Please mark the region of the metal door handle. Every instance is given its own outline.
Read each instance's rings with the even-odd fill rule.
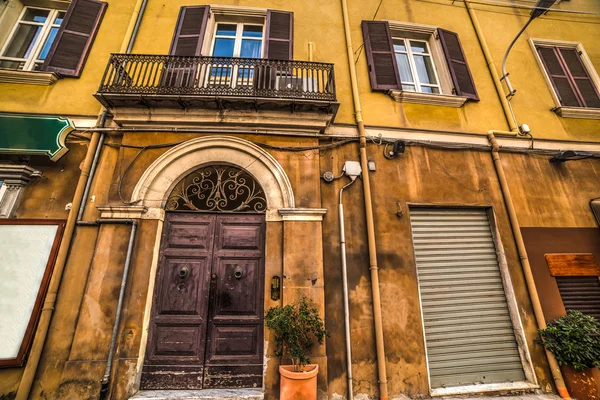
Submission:
[[[212,281],[213,280],[216,280],[217,278],[217,276],[214,272],[211,276]]]
[[[235,270],[234,273],[234,278],[238,280],[242,278],[243,274],[243,270],[242,268],[238,266]]]
[[[189,274],[189,270],[186,265],[185,267],[182,267],[179,271],[179,275],[180,279],[185,280],[188,278]]]

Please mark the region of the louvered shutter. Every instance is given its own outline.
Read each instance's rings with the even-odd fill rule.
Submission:
[[[63,76],[74,77],[79,77],[85,63],[91,47],[106,9],[108,3],[95,0],[73,0],[67,12],[43,66],[42,70],[58,73]]]
[[[210,10],[210,6],[194,6],[190,7],[181,7],[173,39],[169,52],[170,55],[181,56],[200,56],[201,52]]]
[[[293,13],[289,12],[273,10],[267,10],[266,26],[265,53],[267,59],[284,60],[293,60]]]
[[[457,33],[438,28],[438,34],[452,80],[454,87],[455,95],[463,96],[475,101],[479,101],[479,97],[461,44]]]
[[[600,320],[600,281],[598,276],[557,276],[556,279],[561,297],[566,310],[575,310],[594,317]]]
[[[372,90],[377,91],[385,91],[393,89],[400,89],[400,78],[394,51],[393,44],[388,22],[386,21],[362,21],[362,27],[365,53],[367,58],[367,62]]]
[[[560,53],[564,62],[565,66],[569,73],[571,78],[579,92],[580,98],[583,107],[600,108],[600,98],[594,84],[581,60],[578,50],[574,48],[559,48]]]
[[[575,89],[572,85],[567,73],[559,59],[559,55],[555,47],[540,46],[536,46],[538,52],[541,58],[547,73],[559,98],[561,105],[568,106],[579,107],[580,105]]]
[[[486,211],[482,209],[441,209],[411,208],[410,215],[423,318],[430,379],[432,388],[525,380],[508,308],[496,253],[495,245]]]

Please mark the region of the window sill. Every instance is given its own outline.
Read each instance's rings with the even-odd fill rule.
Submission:
[[[59,79],[59,75],[49,72],[29,71],[25,71],[6,69],[0,69],[0,83],[26,84],[35,85],[42,85],[46,86],[54,84]]]
[[[467,100],[467,97],[451,95],[437,94],[421,93],[397,90],[392,90],[388,93],[395,101],[403,103],[411,103],[442,106],[458,108],[462,107]]]
[[[592,119],[600,120],[600,108],[571,107],[556,107],[552,109],[556,114],[564,118]]]

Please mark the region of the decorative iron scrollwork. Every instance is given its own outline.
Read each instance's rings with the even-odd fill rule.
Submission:
[[[166,210],[173,211],[191,210],[196,211],[253,212],[262,212],[266,210],[267,206],[266,198],[263,189],[249,173],[239,168],[227,165],[209,165],[196,170],[176,184],[167,201]]]

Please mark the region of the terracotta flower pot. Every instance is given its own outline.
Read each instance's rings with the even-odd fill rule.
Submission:
[[[316,400],[317,396],[317,383],[318,365],[314,364],[305,366],[303,372],[294,372],[294,365],[289,365],[279,366],[280,378],[280,400]]]

